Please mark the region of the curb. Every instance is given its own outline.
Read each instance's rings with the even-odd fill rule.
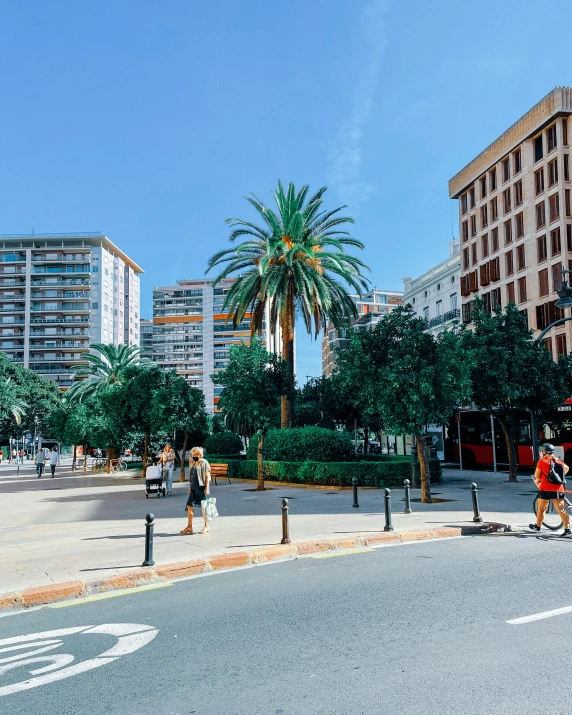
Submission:
[[[203,558],[191,560],[138,568],[116,575],[88,581],[78,580],[36,587],[13,593],[0,594],[0,611],[29,608],[115,590],[120,590],[223,570],[294,559],[312,554],[388,544],[405,543],[462,536],[462,528],[446,527],[445,528],[384,533],[329,540],[321,540],[301,542],[257,548],[253,550],[219,554]]]

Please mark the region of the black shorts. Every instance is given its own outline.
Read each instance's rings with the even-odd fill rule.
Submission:
[[[185,509],[188,509],[188,507],[196,506],[200,506],[205,497],[205,487],[198,485],[191,487],[186,504]]]
[[[538,494],[538,498],[545,500],[551,500],[556,499],[560,500],[564,499],[566,495],[565,492],[560,492],[544,490],[540,490]]]

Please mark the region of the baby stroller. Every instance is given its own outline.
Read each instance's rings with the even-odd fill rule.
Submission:
[[[155,494],[156,492],[158,498],[162,495],[164,498],[166,494],[166,490],[163,486],[162,470],[160,465],[151,465],[147,467],[145,485],[146,498],[149,498],[149,494]]]

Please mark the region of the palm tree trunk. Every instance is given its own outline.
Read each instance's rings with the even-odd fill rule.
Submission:
[[[293,386],[294,382],[294,327],[295,315],[293,293],[289,291],[285,316],[281,322],[282,338],[282,358],[287,361],[289,370],[292,380],[291,380]],[[294,418],[294,411],[293,394],[283,395],[281,399],[281,428],[284,429],[292,426]]]
[[[186,451],[188,435],[185,431],[181,459],[180,482],[184,482],[186,478],[185,471],[186,455]]]
[[[417,447],[417,453],[420,467],[421,499],[422,503],[432,503],[430,481],[430,476],[427,459],[425,453],[425,441],[421,436],[417,435],[416,439]]]

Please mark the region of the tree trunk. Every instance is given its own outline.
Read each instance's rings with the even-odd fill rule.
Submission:
[[[87,444],[86,442],[83,446],[84,462],[84,467],[83,471],[86,472],[87,470]]]
[[[186,479],[185,469],[186,463],[186,450],[188,438],[188,435],[185,431],[184,436],[183,445],[181,459],[180,482],[184,482]]]
[[[106,451],[107,455],[106,470],[107,474],[111,474],[111,465],[112,453],[112,449],[108,447]]]
[[[76,460],[77,450],[77,445],[74,444],[73,447],[72,469],[72,471],[75,471],[76,467],[76,463],[77,459]]]
[[[257,477],[258,475],[257,491],[264,491],[264,474],[263,451],[263,447],[265,430],[261,430],[258,443],[257,452],[258,472]]]
[[[505,418],[495,414],[494,416],[498,421],[503,431],[505,438],[509,463],[509,482],[517,482],[518,466],[518,459],[517,452],[514,441],[508,422]]]
[[[369,429],[366,425],[364,428],[364,441],[363,452],[364,454],[368,454],[369,446]]]
[[[282,358],[287,361],[289,370],[292,380],[292,386],[294,383],[294,325],[295,316],[293,295],[289,291],[286,313],[281,323],[282,337]],[[290,394],[281,396],[281,428],[284,429],[292,426],[294,418],[294,409],[293,396]]]
[[[420,435],[416,436],[417,452],[420,467],[421,499],[422,503],[432,503],[429,468],[425,453],[425,441]]]
[[[143,458],[143,462],[142,477],[145,478],[148,464],[148,460],[149,438],[149,434],[147,431],[145,434],[144,447]]]

